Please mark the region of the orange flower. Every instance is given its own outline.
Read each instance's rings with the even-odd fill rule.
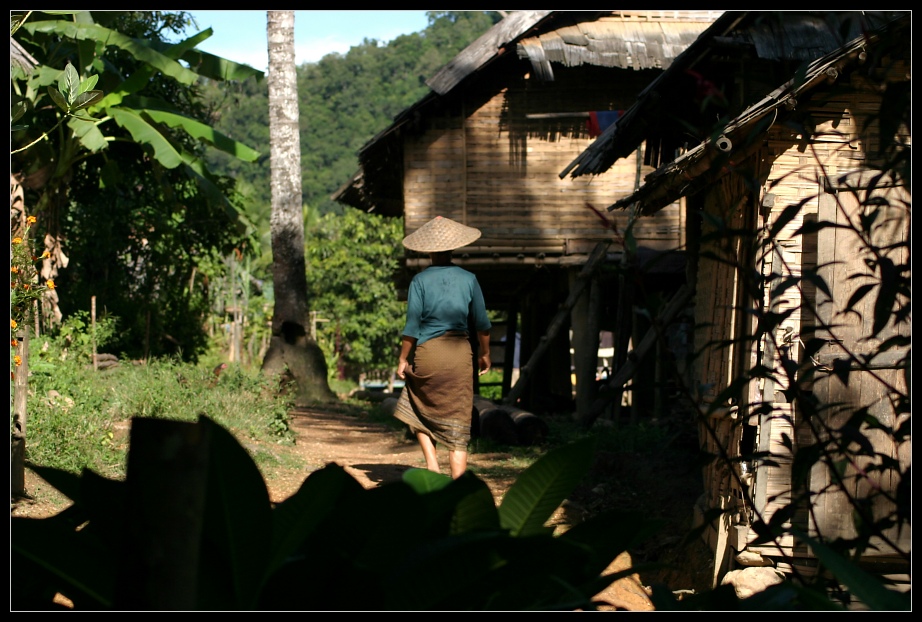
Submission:
[[[11,342],[11,346],[13,347],[17,347],[19,342],[18,341],[17,339],[12,339]]]
[[[22,243],[22,238],[20,237],[14,237],[12,241],[13,244],[18,244]]]
[[[46,259],[50,257],[50,252],[47,250],[45,250],[41,256],[42,259]]]
[[[16,274],[17,274],[20,272],[19,268],[15,266],[11,266],[11,273]]]
[[[19,355],[15,355],[14,358],[14,362],[16,366],[20,366],[22,362],[22,360],[20,356]]]
[[[22,286],[24,290],[28,290],[30,289],[30,285],[26,283],[27,284],[23,284]]]
[[[34,216],[29,216],[27,219],[28,224],[35,224],[36,222],[36,217]]]
[[[46,286],[50,289],[55,289],[55,285],[54,281],[49,279],[46,283]]]
[[[11,319],[10,323],[11,329],[16,329],[18,325],[16,321],[13,319]]]

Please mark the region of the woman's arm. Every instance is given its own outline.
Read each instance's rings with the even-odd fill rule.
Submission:
[[[482,375],[491,369],[490,346],[490,330],[486,330],[484,331],[478,331],[479,351],[478,363],[479,371],[479,375]]]
[[[399,378],[405,379],[405,371],[408,365],[408,357],[417,340],[418,339],[404,335],[403,334],[402,339],[401,351],[399,357],[398,365],[396,373]]]

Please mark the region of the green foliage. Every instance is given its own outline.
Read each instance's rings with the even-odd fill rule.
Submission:
[[[187,20],[183,13],[141,12],[76,12],[72,20],[46,19],[40,12],[21,26],[22,44],[42,59],[43,65],[32,75],[18,73],[13,76],[23,82],[16,90],[40,101],[40,87],[47,85],[49,97],[68,115],[84,109],[91,116],[103,111],[129,132],[136,144],[152,146],[155,159],[169,169],[184,163],[196,169],[194,149],[181,153],[182,135],[177,134],[173,143],[165,132],[167,126],[178,127],[189,136],[206,141],[214,147],[228,151],[243,159],[255,159],[257,153],[213,131],[194,117],[193,108],[185,107],[191,99],[172,89],[178,84],[180,89],[192,86],[200,76],[178,62],[198,39],[166,46],[163,30],[176,32]],[[95,123],[92,129],[76,131],[74,136],[83,148],[95,153],[108,147]],[[130,72],[105,71],[102,57],[107,53],[109,63],[135,64]],[[201,188],[206,195],[211,192],[206,172],[199,168]],[[259,75],[250,68],[236,67],[233,75]],[[157,38],[157,44],[147,44],[135,37]],[[159,98],[165,89],[171,89],[172,100]],[[98,73],[83,79],[80,74],[90,70]],[[81,42],[99,43],[99,47],[87,46]],[[162,81],[151,81],[156,72]],[[50,85],[51,80],[58,83],[57,89]],[[93,90],[98,80],[101,90]]]
[[[46,360],[34,366],[36,371],[30,378],[30,387],[34,396],[29,403],[28,435],[27,457],[70,472],[78,472],[89,465],[101,473],[116,476],[124,473],[125,448],[119,448],[115,438],[116,432],[109,407],[109,396],[93,377],[94,371],[83,363],[57,361],[52,363]]]
[[[41,340],[42,348],[33,355],[33,361],[49,361],[57,358],[61,360],[69,359],[80,364],[91,364],[94,350],[105,351],[105,347],[113,342],[118,333],[118,318],[111,316],[98,317],[94,323],[88,312],[78,311],[63,320],[61,325]]]
[[[117,446],[107,391],[96,384],[98,373],[93,371],[94,333],[87,313],[83,312],[65,319],[53,339],[47,336],[29,339],[29,438],[28,453],[50,465],[76,472],[90,464],[103,473],[124,473],[124,449]],[[95,330],[95,345],[104,346],[116,332],[116,318],[104,317],[97,320]],[[18,424],[11,416],[11,430]]]
[[[54,103],[66,114],[75,114],[91,106],[101,100],[105,96],[101,90],[92,90],[98,80],[98,75],[93,75],[85,79],[81,80],[72,64],[68,62],[58,82],[58,88],[48,85],[48,93]]]
[[[201,332],[208,307],[201,284],[194,283],[199,261],[216,252],[222,255],[243,244],[250,226],[241,215],[240,197],[233,192],[233,180],[214,176],[204,166],[202,157],[207,145],[245,161],[254,161],[259,154],[208,126],[210,119],[198,96],[199,78],[238,79],[261,73],[193,50],[207,32],[174,44],[166,41],[185,29],[187,14],[156,11],[66,11],[17,15],[17,41],[41,63],[33,72],[11,70],[11,87],[20,129],[11,136],[12,171],[21,176],[38,175],[42,181],[25,184],[24,204],[38,219],[37,229],[49,252],[50,273],[61,287],[61,312],[65,315],[86,307],[95,296],[108,312],[125,319],[118,348],[137,357],[180,354],[193,362],[206,344]],[[180,62],[195,63],[195,72]]]
[[[480,386],[479,387],[479,395],[484,398],[499,403],[502,399],[502,385],[492,383],[501,383],[503,379],[503,371],[492,367],[488,372],[479,377]],[[483,386],[486,384],[490,386]]]
[[[158,175],[139,166],[135,180],[147,180],[131,198],[115,193],[92,193],[90,178],[77,181],[72,185],[73,200],[70,217],[62,229],[71,242],[69,250],[73,253],[71,264],[58,278],[62,291],[68,292],[61,300],[62,311],[66,316],[86,307],[86,302],[95,296],[100,307],[124,320],[114,349],[135,358],[178,355],[194,362],[207,346],[206,319],[210,310],[209,277],[215,277],[213,257],[226,252],[241,239],[220,224],[224,221],[222,212],[209,211],[186,182],[182,182],[186,199],[180,203],[157,182]],[[99,220],[99,209],[107,211],[107,218]],[[144,237],[134,236],[134,231],[148,231]],[[149,206],[143,209],[138,207],[139,201]],[[109,266],[122,266],[118,271]]]
[[[357,380],[361,372],[388,369],[395,367],[406,306],[397,300],[393,280],[401,253],[402,226],[399,221],[348,209],[343,215],[326,214],[307,233],[306,249],[308,289],[312,307],[318,315],[317,331],[319,344],[327,356],[329,371],[340,379]]]
[[[277,394],[277,385],[256,370],[248,372],[238,366],[230,366],[217,376],[211,368],[167,359],[154,359],[145,364],[133,364],[123,359],[117,366],[98,371],[93,370],[90,331],[83,314],[67,319],[55,338],[45,337],[30,340],[30,398],[28,458],[31,462],[76,473],[86,468],[114,477],[124,477],[127,423],[133,418],[156,418],[193,421],[202,413],[228,427],[241,437],[272,443],[290,444],[294,439],[289,426],[288,403]],[[114,332],[116,323],[112,317],[97,320],[97,344],[105,344]]]
[[[586,438],[550,451],[535,462],[545,468],[531,468],[525,471],[504,496],[500,508],[500,524],[504,529],[508,529],[512,535],[525,537],[551,532],[544,524],[547,519],[578,483],[591,466],[593,461],[595,444],[593,439]]]
[[[273,508],[256,466],[233,435],[204,415],[197,421],[198,435],[210,439],[199,458],[207,465],[206,490],[179,503],[154,480],[133,479],[147,464],[144,454],[130,455],[126,482],[109,481],[88,470],[80,476],[44,467],[35,467],[39,474],[75,502],[68,510],[47,519],[12,518],[13,609],[47,608],[56,591],[71,599],[76,609],[309,610],[593,610],[592,596],[628,571],[602,577],[603,570],[619,553],[654,534],[659,525],[640,516],[616,513],[598,516],[556,537],[541,526],[589,468],[593,446],[588,440],[551,451],[522,474],[498,508],[485,484],[471,473],[455,480],[428,471],[408,470],[405,480],[366,490],[335,463],[310,474],[296,493]],[[127,527],[137,520],[129,496],[146,499],[162,521],[181,514],[186,524],[202,526],[190,532],[198,545],[196,580],[162,592],[149,572],[125,573],[125,551],[132,538],[142,538],[146,550],[152,537],[158,550],[168,550],[186,535],[182,529],[140,534]],[[145,425],[147,439],[168,437],[179,421],[153,421]],[[158,556],[157,569],[170,575],[169,565],[186,562]],[[150,561],[133,559],[138,569]]]
[[[83,80],[68,60],[64,71],[60,75],[57,88],[51,85],[47,85],[47,93],[51,100],[63,114],[58,122],[31,143],[14,150],[11,153],[18,153],[31,147],[39,141],[45,139],[63,123],[72,119],[89,122],[82,126],[77,125],[73,126],[75,133],[84,137],[90,136],[84,144],[95,149],[104,148],[104,141],[101,141],[92,123],[93,119],[87,114],[86,109],[102,100],[104,96],[103,91],[93,89],[98,80],[98,75],[92,75]],[[12,125],[29,111],[29,103],[27,99],[14,93],[11,115],[11,131],[24,131],[29,129],[28,125]]]
[[[496,11],[428,11],[429,25],[425,32],[425,39],[430,49],[446,49],[451,51],[448,59],[452,58],[470,43],[474,41],[502,19],[502,15]],[[446,60],[432,61],[438,63],[428,69],[426,76],[431,76],[447,62]]]
[[[595,443],[589,438],[552,449],[523,472],[497,507],[485,483],[470,472],[457,480],[421,469],[410,469],[401,481],[366,490],[340,466],[332,463],[310,474],[292,496],[273,507],[255,463],[231,432],[204,416],[195,423],[143,419],[147,452],[130,453],[126,481],[114,481],[87,470],[79,475],[48,467],[34,467],[37,473],[74,502],[67,510],[46,519],[11,518],[11,605],[14,610],[46,609],[57,592],[72,600],[75,610],[363,610],[367,611],[594,610],[593,596],[617,579],[638,572],[638,567],[603,576],[613,558],[656,535],[661,523],[641,514],[616,511],[599,514],[557,536],[543,525],[592,465]],[[840,606],[818,591],[786,582],[743,601],[736,598],[730,585],[679,600],[662,586],[654,586],[653,600],[658,610],[841,610]],[[184,477],[172,480],[178,492],[143,474],[167,465],[148,452],[172,438],[171,433],[209,441],[192,445],[199,459],[184,463],[191,472],[204,474],[205,490],[197,489]],[[906,610],[910,596],[891,593],[830,550],[816,549],[875,610]],[[181,560],[161,553],[191,543],[197,554]],[[130,527],[150,520],[175,527],[150,531]],[[156,579],[184,572],[194,578],[179,585]],[[152,517],[136,515],[140,510],[154,513]]]
[[[273,289],[271,283],[257,277],[261,269],[257,262],[248,254],[241,257],[235,250],[220,261],[216,258],[202,270],[203,285],[207,285],[207,298],[210,308],[205,312],[207,316],[209,340],[209,352],[206,356],[212,365],[228,359],[235,361],[246,367],[259,364],[271,337],[272,297]]]
[[[245,80],[225,82],[207,81],[201,85],[202,102],[217,129],[241,142],[252,146],[263,155],[254,162],[245,162],[217,149],[206,149],[206,160],[210,169],[237,180],[237,189],[245,195],[248,208],[258,211],[264,215],[264,219],[250,218],[251,222],[264,225],[268,231],[269,215],[271,208],[271,195],[267,192],[268,182],[271,178],[268,97],[268,82],[264,79],[252,77]]]

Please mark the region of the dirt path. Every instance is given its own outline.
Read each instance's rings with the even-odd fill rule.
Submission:
[[[292,427],[297,436],[296,449],[310,472],[332,462],[339,464],[367,489],[400,479],[403,473],[410,468],[426,468],[418,443],[382,424],[342,413],[316,409],[298,409],[292,412]],[[512,455],[508,453],[483,453],[474,451],[469,454],[469,468],[488,485],[498,503],[522,470],[511,467]],[[615,582],[597,597],[610,604],[601,608],[611,610],[649,611],[653,609],[647,592],[636,574]],[[307,473],[280,471],[266,479],[272,501],[280,501],[295,493]],[[565,502],[548,523],[561,533],[582,519],[582,510],[578,506]],[[631,567],[631,556],[625,552],[611,563],[606,574]],[[439,457],[443,472],[447,473],[447,453],[440,448]]]
[[[279,501],[294,493],[307,474],[331,462],[341,465],[366,488],[401,479],[405,471],[411,468],[424,468],[425,464],[417,442],[383,424],[338,411],[306,408],[292,410],[291,426],[297,437],[297,442],[292,451],[299,456],[306,469],[302,471],[279,471],[267,477],[272,501]],[[469,467],[487,483],[498,500],[515,478],[518,472],[509,465],[511,453],[482,453],[472,452],[469,456]],[[447,454],[444,449],[438,449],[443,472],[447,473]]]

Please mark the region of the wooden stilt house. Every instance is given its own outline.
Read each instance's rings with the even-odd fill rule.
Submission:
[[[911,456],[909,371],[911,358],[910,262],[911,162],[911,17],[909,12],[726,12],[649,87],[625,116],[560,173],[576,177],[601,174],[646,141],[655,168],[638,191],[607,206],[610,211],[635,210],[645,217],[680,199],[685,203],[690,285],[693,291],[696,357],[685,370],[687,385],[698,405],[701,449],[716,457],[703,470],[705,493],[698,507],[714,554],[714,582],[733,567],[772,565],[787,572],[807,574],[821,570],[817,541],[842,545],[864,564],[899,583],[910,584],[911,528],[908,520]],[[693,77],[723,109],[716,123],[674,104]]]
[[[603,301],[616,299],[617,280],[604,270],[584,269],[618,265],[624,248],[623,236],[628,220],[623,214],[603,215],[597,206],[610,203],[612,192],[625,197],[636,189],[642,175],[653,171],[632,155],[592,182],[561,180],[556,173],[587,147],[598,134],[718,16],[719,12],[683,11],[515,11],[474,42],[427,82],[432,90],[359,151],[361,169],[332,198],[355,208],[403,219],[407,235],[438,214],[482,230],[482,238],[455,254],[455,263],[477,274],[489,309],[504,313],[508,322],[492,347],[496,366],[503,365],[505,399],[537,412],[573,410],[573,375],[577,376],[577,400],[585,404],[594,390],[599,331],[613,328],[617,311]],[[683,213],[675,204],[636,224],[633,231],[641,261],[684,245]],[[684,278],[683,257],[658,263],[659,277],[646,284],[652,290],[677,288]],[[502,344],[515,342],[520,334],[522,372],[515,387],[511,385],[512,352],[504,354]],[[428,263],[428,258],[407,252],[403,285]]]

